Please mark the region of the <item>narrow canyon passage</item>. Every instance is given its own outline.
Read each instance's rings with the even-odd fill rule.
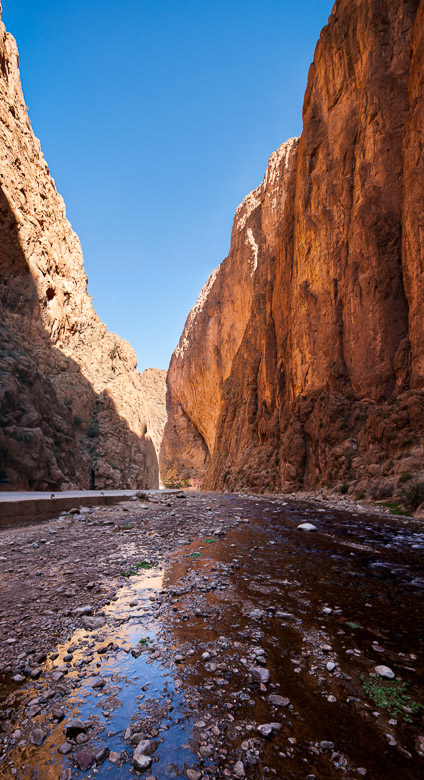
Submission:
[[[306,503],[290,497],[171,493],[109,507],[90,508],[43,524],[0,532],[0,581],[3,594],[0,657],[0,776],[46,780],[104,777],[209,778],[332,778],[350,776],[417,778],[421,773],[424,754],[422,678],[424,572],[422,566],[424,535],[417,520]],[[315,532],[297,528],[304,522],[314,524]]]

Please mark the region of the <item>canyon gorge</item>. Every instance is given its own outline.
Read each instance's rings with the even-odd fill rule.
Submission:
[[[18,780],[160,780],[327,779],[417,780],[424,760],[424,577],[423,568],[424,534],[424,256],[424,0],[336,0],[309,69],[301,137],[284,140],[270,156],[262,183],[245,197],[234,216],[229,254],[210,275],[189,315],[167,371],[149,368],[140,373],[132,346],[108,329],[92,307],[80,246],[30,123],[22,91],[16,42],[0,20],[0,485],[0,673],[0,777]],[[159,307],[149,340],[165,312]],[[166,209],[159,210],[164,229],[168,229]],[[161,28],[166,14],[158,3]]]

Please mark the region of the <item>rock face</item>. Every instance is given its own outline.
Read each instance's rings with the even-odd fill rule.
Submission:
[[[271,155],[263,183],[247,196],[237,210],[234,221],[229,255],[208,279],[187,319],[184,331],[171,360],[168,375],[167,407],[169,416],[161,452],[161,469],[165,478],[189,476],[194,486],[201,481],[214,448],[218,422],[223,402],[224,384],[231,376],[233,361],[240,346],[252,313],[252,306],[258,290],[259,262],[263,263],[266,257],[271,266],[278,252],[278,237],[287,191],[287,183],[293,170],[298,142],[292,138]]]
[[[378,498],[391,494],[402,473],[421,474],[423,467],[424,378],[423,277],[423,207],[424,161],[422,153],[424,100],[424,1],[413,0],[382,4],[379,0],[338,0],[318,43],[308,77],[303,114],[303,131],[298,145],[291,141],[287,167],[279,174],[281,199],[269,198],[271,219],[264,219],[264,205],[257,213],[261,221],[244,226],[245,235],[237,243],[237,214],[230,255],[211,279],[199,308],[193,310],[171,362],[168,380],[168,420],[162,452],[163,469],[191,470],[208,489],[289,489],[347,482],[351,490],[369,491]],[[243,302],[243,315],[233,314],[225,298]],[[244,250],[251,241],[254,270],[250,285],[245,282],[253,268]],[[260,194],[266,201],[267,175]],[[233,325],[236,336],[228,349]],[[187,456],[182,463],[177,448]]]
[[[3,488],[15,489],[86,488],[134,488],[158,485],[158,461],[154,446],[159,430],[144,389],[146,384],[136,370],[136,357],[128,343],[108,331],[94,311],[87,287],[80,244],[65,216],[65,208],[31,128],[21,88],[16,43],[0,23],[0,136],[1,140],[0,183],[0,475]],[[164,382],[163,373],[156,378],[158,386]]]

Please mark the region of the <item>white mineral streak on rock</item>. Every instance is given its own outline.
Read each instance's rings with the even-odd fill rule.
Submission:
[[[254,237],[252,229],[249,227],[247,230],[246,244],[251,247],[253,257],[250,262],[252,267],[251,276],[253,276],[258,266],[258,257],[259,249]]]

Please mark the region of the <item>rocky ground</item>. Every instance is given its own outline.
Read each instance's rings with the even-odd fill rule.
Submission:
[[[395,517],[345,499],[320,502],[284,496],[247,496],[175,492],[110,507],[82,510],[45,523],[0,533],[1,633],[0,664],[0,776],[52,780],[84,777],[203,778],[328,778],[350,776],[417,778],[423,770],[424,746],[422,675],[424,578],[422,568],[424,530],[419,519]]]

